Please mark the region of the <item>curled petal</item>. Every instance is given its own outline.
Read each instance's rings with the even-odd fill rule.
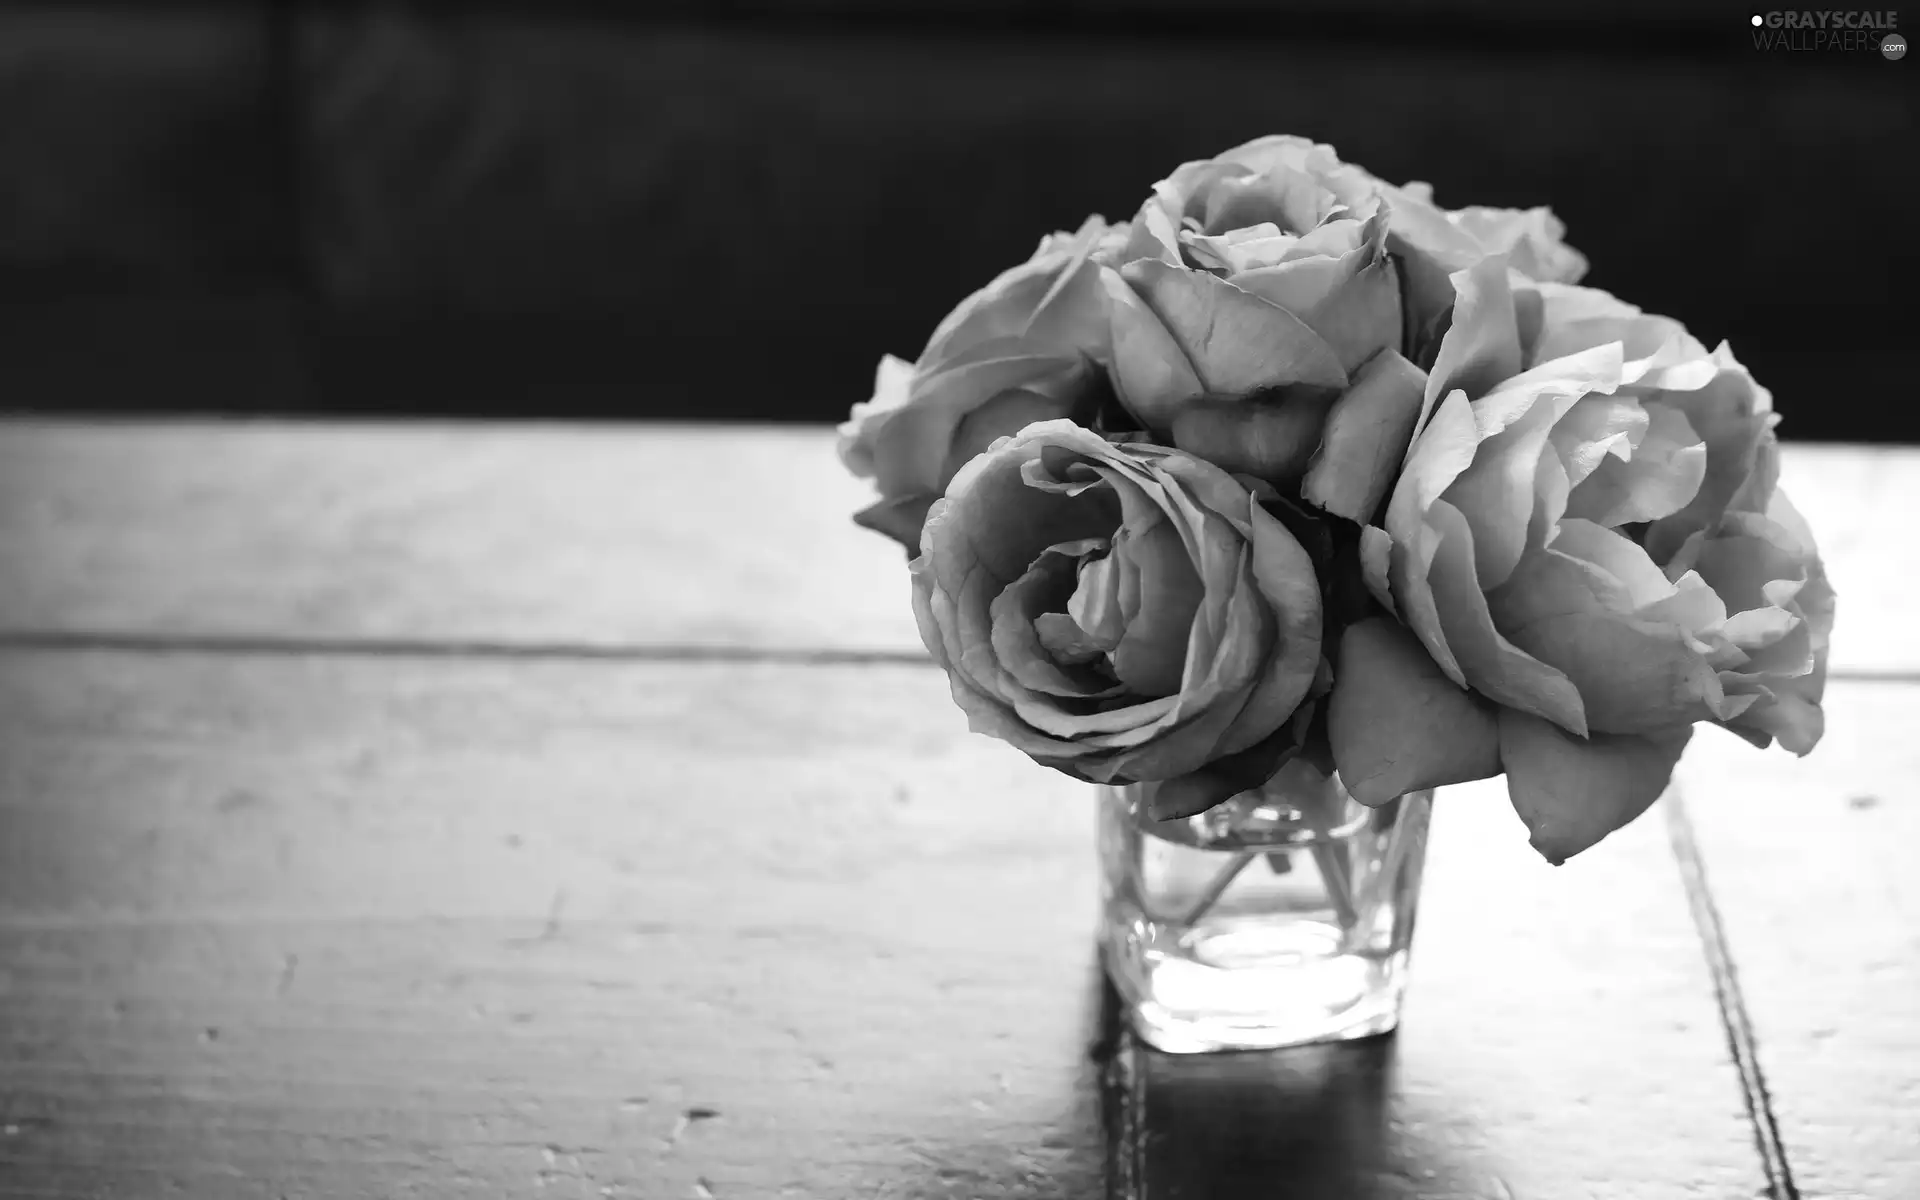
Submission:
[[[908,402],[913,376],[913,365],[892,355],[884,355],[877,366],[873,396],[870,400],[853,405],[849,419],[837,427],[836,451],[844,466],[857,478],[871,478],[876,470],[872,440],[894,411]]]
[[[1390,577],[1393,549],[1393,539],[1387,531],[1376,526],[1369,525],[1362,527],[1360,539],[1360,557],[1364,582],[1372,595],[1387,611],[1397,617],[1399,613],[1391,591]]]
[[[1500,754],[1513,806],[1529,831],[1531,843],[1549,862],[1558,866],[1640,815],[1662,794],[1691,735],[1691,726],[1648,736],[1596,734],[1589,738],[1577,738],[1549,721],[1506,708],[1499,715]]]
[[[1705,444],[1705,465],[1699,488],[1684,507],[1654,523],[1645,540],[1659,560],[1672,556],[1691,534],[1709,529],[1736,503],[1750,511],[1766,511],[1777,473],[1770,393],[1759,386],[1723,345],[1715,354],[1716,375],[1703,387],[1689,391],[1664,390],[1648,400],[1649,407],[1669,406],[1682,413]]]
[[[1459,510],[1444,500],[1436,502],[1426,518],[1438,537],[1428,576],[1445,644],[1458,659],[1467,684],[1497,702],[1551,720],[1573,733],[1585,735],[1588,726],[1581,695],[1565,674],[1509,642],[1496,628],[1474,569],[1473,533]]]
[[[1430,190],[1421,184],[1395,188],[1383,184],[1377,189],[1389,212],[1390,233],[1387,246],[1406,266],[1403,284],[1410,321],[1414,329],[1423,329],[1431,319],[1445,313],[1457,303],[1453,274],[1472,266],[1487,255],[1477,240],[1451,222],[1432,202]]]
[[[1494,255],[1450,276],[1457,295],[1453,310],[1453,321],[1442,341],[1428,379],[1422,421],[1443,396],[1462,388],[1470,398],[1483,395],[1500,382],[1520,373],[1521,349],[1505,260]]]
[[[1570,410],[1555,424],[1549,438],[1561,462],[1570,488],[1580,484],[1609,457],[1624,460],[1631,457],[1635,448],[1644,440],[1650,419],[1644,406],[1633,396],[1594,395],[1585,398]]]
[[[1218,236],[1183,231],[1180,240],[1189,257],[1208,269],[1232,273],[1272,267],[1286,260],[1298,251],[1301,241],[1297,235],[1285,232],[1271,221],[1231,230]]]
[[[1608,527],[1658,520],[1682,510],[1698,493],[1707,470],[1707,447],[1678,408],[1656,404],[1648,410],[1649,423],[1642,441],[1625,456],[1604,455],[1588,476],[1571,489],[1565,514]]]
[[[1180,690],[1188,634],[1202,598],[1202,585],[1178,533],[1168,521],[1163,521],[1115,546],[1114,555],[1132,563],[1140,585],[1138,608],[1112,654],[1113,670],[1131,694],[1150,697],[1174,694]]]
[[[1504,386],[1477,406],[1475,415],[1482,438],[1471,464],[1447,489],[1443,497],[1462,512],[1474,535],[1476,573],[1483,587],[1496,587],[1505,580],[1535,537],[1547,532],[1532,523],[1543,460],[1553,455],[1546,445],[1557,420],[1578,402],[1578,393],[1556,379],[1533,386]]]
[[[1120,690],[1112,680],[1081,664],[1094,658],[1100,649],[1068,620],[1069,636],[1061,640],[1059,619],[1050,623],[1054,644],[1082,663],[1063,663],[1050,649],[1039,625],[1046,617],[1063,618],[1057,609],[1063,595],[1074,586],[1074,547],[1057,547],[1044,554],[1025,575],[1002,591],[990,606],[993,648],[999,662],[1022,688],[1055,696],[1085,698],[1118,695]],[[1094,653],[1073,653],[1088,648]]]

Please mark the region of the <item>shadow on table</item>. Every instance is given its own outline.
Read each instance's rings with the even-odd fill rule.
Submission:
[[[1293,1200],[1481,1196],[1471,1183],[1475,1173],[1446,1155],[1446,1148],[1395,1119],[1395,1038],[1388,1037],[1278,1051],[1204,1055],[1172,1055],[1153,1050],[1120,1029],[1119,1000],[1110,987],[1102,987],[1100,1055],[1104,1055],[1103,1096],[1111,1195],[1263,1200],[1282,1194]]]

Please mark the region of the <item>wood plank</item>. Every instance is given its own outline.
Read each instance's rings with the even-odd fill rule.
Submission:
[[[1781,483],[1816,534],[1839,599],[1833,639],[1830,664],[1839,674],[1912,673],[1920,670],[1920,620],[1915,620],[1916,585],[1920,583],[1920,539],[1910,530],[1914,514],[1920,511],[1920,447],[1790,444],[1783,449]]]
[[[16,420],[0,423],[0,631],[107,632],[142,635],[580,644],[598,647],[677,644],[923,653],[911,615],[903,550],[849,520],[871,493],[838,464],[830,432],[816,427],[226,423],[65,423]]]
[[[1840,682],[1827,694],[1827,738],[1807,759],[1757,753],[1728,736],[1701,737],[1682,763],[1679,780],[1758,1048],[1758,1059],[1785,1149],[1802,1196],[1899,1200],[1920,1195],[1920,883],[1912,864],[1920,839],[1920,745],[1920,685]]]
[[[123,653],[14,649],[0,661],[0,1195],[382,1195],[1086,1197],[1101,1191],[1101,1046],[1091,942],[1095,888],[1090,795],[964,727],[938,674],[918,668]],[[1124,1048],[1108,1066],[1118,1194],[1248,1196],[1399,1197],[1654,1198],[1757,1194],[1760,1171],[1694,933],[1659,831],[1645,822],[1557,872],[1536,862],[1505,803],[1482,787],[1442,799],[1407,1023],[1393,1043],[1189,1061]]]
[[[1100,1189],[1094,984],[1089,812],[1065,777],[1046,777],[1000,746],[968,736],[929,671],[642,668],[54,654],[0,657],[0,979],[0,1195],[377,1196],[802,1196],[1090,1196]]]
[[[818,428],[555,425],[76,423],[0,421],[0,632],[332,639],[859,651],[920,655],[899,548],[847,520],[868,492],[838,466],[829,431]],[[1920,507],[1920,449],[1791,445],[1782,475],[1824,543],[1842,603],[1832,660],[1843,671],[1920,670],[1920,622],[1908,621],[1903,584],[1920,576],[1920,541],[1901,532],[1904,514]]]

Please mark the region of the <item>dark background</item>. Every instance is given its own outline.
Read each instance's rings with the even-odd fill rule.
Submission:
[[[145,3],[0,5],[0,406],[12,410],[833,420],[866,395],[881,351],[911,357],[955,300],[1091,210],[1122,220],[1175,164],[1271,131],[1311,135],[1389,180],[1429,179],[1445,205],[1551,203],[1596,267],[1586,281],[1686,321],[1710,344],[1724,337],[1775,393],[1791,438],[1915,438],[1907,358],[1916,265],[1913,70],[1876,54],[1755,51],[1746,6],[1724,3],[1479,0],[1256,3],[1252,0],[926,0],[920,4],[801,0],[748,3],[189,4]]]

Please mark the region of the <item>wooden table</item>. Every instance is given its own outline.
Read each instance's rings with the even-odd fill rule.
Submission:
[[[1560,870],[1538,861],[1495,784],[1453,788],[1440,801],[1405,1024],[1395,1039],[1272,1054],[1167,1058],[1116,1033],[1093,954],[1095,872],[1088,791],[967,730],[914,637],[899,551],[845,519],[862,498],[819,429],[12,422],[0,423],[0,1197],[748,1197],[1271,1197],[1606,1200],[1920,1197],[1920,740],[1920,538],[1920,451],[1791,446],[1784,478],[1823,539],[1841,599],[1826,743],[1806,761],[1703,733],[1660,809]]]

